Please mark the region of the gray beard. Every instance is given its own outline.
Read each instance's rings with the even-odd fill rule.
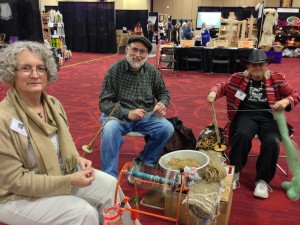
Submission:
[[[126,58],[130,66],[134,69],[139,69],[143,66],[146,61],[148,57],[148,56],[143,60],[142,60],[138,63],[134,63],[133,61],[134,57],[130,57],[128,53],[126,54]]]

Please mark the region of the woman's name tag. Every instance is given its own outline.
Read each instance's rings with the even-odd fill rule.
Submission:
[[[235,95],[235,97],[243,101],[245,99],[246,95],[245,93],[239,90],[238,90]]]
[[[25,128],[24,123],[23,123],[20,121],[14,118],[13,117],[10,127],[11,129],[27,137],[28,136],[26,131]]]

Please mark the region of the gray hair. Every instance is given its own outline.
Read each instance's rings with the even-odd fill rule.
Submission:
[[[27,41],[18,41],[18,42],[11,44],[4,48],[0,49],[0,81],[9,85],[12,85],[15,77],[16,59],[23,51],[27,50],[31,52],[40,57],[43,62],[44,62],[47,69],[47,79],[49,83],[53,82],[57,79],[58,73],[58,69],[52,51],[48,49],[42,44],[37,42]]]
[[[267,69],[264,74],[264,78],[267,79],[269,79],[271,75],[270,76],[270,71],[271,70]],[[243,73],[244,76],[246,77],[250,77],[251,75],[249,71],[248,70],[247,68]]]

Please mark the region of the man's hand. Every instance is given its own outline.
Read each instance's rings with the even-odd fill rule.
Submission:
[[[212,91],[210,92],[209,93],[207,97],[207,100],[209,103],[213,103],[215,100],[217,95],[216,92]]]
[[[145,117],[145,116],[147,112],[143,109],[134,109],[136,110],[131,110],[128,115],[128,118],[134,121],[139,120]]]
[[[158,102],[155,107],[154,106],[153,112],[158,114],[162,116],[166,114],[166,108],[164,104],[160,102]]]

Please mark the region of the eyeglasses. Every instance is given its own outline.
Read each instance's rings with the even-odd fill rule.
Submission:
[[[129,46],[129,47],[131,51],[131,52],[135,54],[139,52],[140,55],[144,55],[148,53],[148,51],[144,49],[137,49],[139,48]]]
[[[47,74],[48,71],[46,67],[40,66],[41,67],[36,67],[35,69],[29,66],[25,66],[20,68],[15,68],[16,71],[19,71],[23,73],[24,74],[30,75],[34,72],[32,71],[36,71],[36,73],[40,75],[44,75]]]

